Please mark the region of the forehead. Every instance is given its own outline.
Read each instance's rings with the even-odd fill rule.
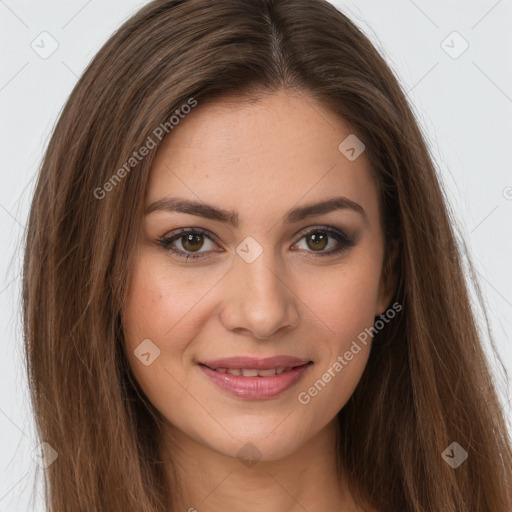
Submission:
[[[151,170],[146,205],[170,195],[184,197],[210,203],[215,203],[242,211],[267,212],[286,210],[293,205],[342,194],[356,202],[363,204],[369,215],[378,215],[378,203],[377,192],[364,151],[355,160],[351,160],[338,148],[344,140],[352,141],[354,136],[350,126],[320,103],[303,93],[297,94],[280,91],[272,95],[264,96],[257,102],[223,100],[198,106],[180,121],[159,148]]]

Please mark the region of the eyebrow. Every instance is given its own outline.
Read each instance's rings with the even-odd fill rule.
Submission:
[[[228,224],[237,229],[240,224],[238,212],[234,210],[227,210],[208,204],[201,202],[179,198],[164,197],[152,203],[146,208],[145,215],[158,211],[179,212],[202,217]],[[284,217],[284,222],[290,224],[298,222],[306,218],[317,215],[326,214],[338,210],[351,210],[361,215],[366,222],[368,220],[364,209],[357,203],[345,197],[336,197],[323,201],[309,204],[291,209]]]

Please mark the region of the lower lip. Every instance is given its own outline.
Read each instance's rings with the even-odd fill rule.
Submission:
[[[304,373],[312,363],[308,363],[275,376],[265,377],[247,377],[218,372],[200,364],[201,369],[216,385],[230,393],[240,398],[253,400],[271,398],[276,396],[290,388],[297,383]]]

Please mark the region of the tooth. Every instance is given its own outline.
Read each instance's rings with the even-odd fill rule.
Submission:
[[[278,375],[284,372],[286,368],[284,367],[277,367],[276,370],[276,375]]]
[[[227,369],[227,373],[233,375],[241,375],[242,373],[241,369],[237,369],[239,368],[235,369]]]
[[[225,373],[227,372],[227,368],[216,368],[216,371],[220,373]]]
[[[271,369],[261,370],[258,371],[258,375],[262,377],[266,377],[275,376],[276,374],[276,369],[274,368]]]
[[[258,370],[256,369],[242,369],[242,375],[245,377],[256,377],[258,374]]]

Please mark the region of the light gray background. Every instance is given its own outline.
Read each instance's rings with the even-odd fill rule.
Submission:
[[[447,190],[448,197],[461,224],[475,264],[488,306],[495,338],[508,370],[512,370],[512,350],[509,335],[512,325],[512,176],[510,158],[512,135],[512,0],[460,0],[448,2],[437,0],[396,0],[392,2],[373,0],[334,1],[370,38],[383,54],[403,85],[425,134]],[[87,64],[113,31],[145,2],[130,0],[71,0],[67,2],[0,0],[0,34],[2,62],[0,69],[1,154],[0,179],[0,235],[3,241],[0,257],[0,326],[3,336],[0,366],[0,511],[44,510],[39,501],[33,508],[29,503],[36,465],[30,456],[36,445],[26,393],[26,386],[21,357],[21,337],[19,323],[19,303],[22,236],[38,167],[53,126],[70,91]],[[58,49],[45,60],[31,48],[32,41],[48,49],[50,40],[40,43],[44,30],[58,42]],[[464,44],[463,38],[470,46],[456,59]],[[451,35],[456,30],[462,37]],[[507,416],[512,416],[508,403]]]

